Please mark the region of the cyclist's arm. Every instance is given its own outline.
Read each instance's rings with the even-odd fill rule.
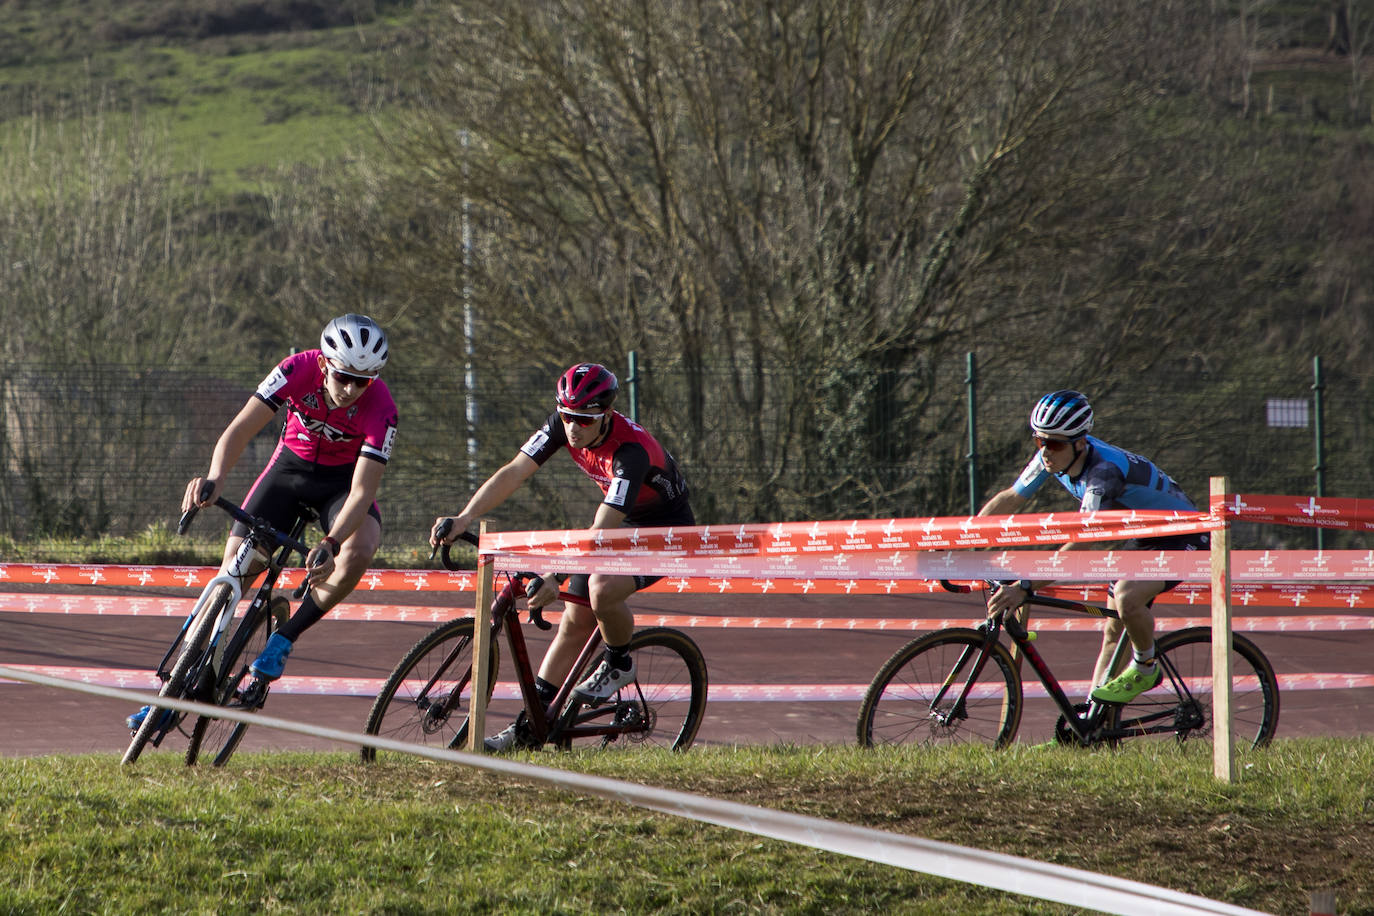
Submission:
[[[209,470],[204,478],[195,478],[188,484],[182,506],[183,512],[196,505],[207,506],[220,494],[226,476],[234,467],[248,444],[273,418],[275,411],[255,395],[249,398],[244,406],[219,437],[213,452]],[[213,490],[205,501],[196,502],[201,483],[206,480],[213,482]]]
[[[988,500],[978,513],[979,516],[1014,514],[1028,502],[1028,497],[1022,495],[1012,486],[998,493]]]
[[[510,461],[484,482],[472,496],[460,514],[453,517],[454,524],[449,534],[442,540],[446,543],[451,543],[475,521],[500,505],[521,487],[540,467],[536,461],[521,451]],[[433,547],[440,541],[434,537],[432,527],[430,542]],[[435,527],[445,519],[441,517],[435,520]]]
[[[349,492],[327,535],[340,544],[345,541],[361,527],[379,492],[381,480],[387,466],[384,462],[361,456],[355,466]]]

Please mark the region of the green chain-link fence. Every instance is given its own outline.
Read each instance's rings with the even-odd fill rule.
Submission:
[[[1038,395],[1075,382],[1056,377],[1053,366],[1018,373],[981,367],[970,386],[968,359],[960,354],[926,374],[853,372],[800,382],[783,370],[753,374],[746,392],[735,374],[663,365],[640,366],[631,380],[622,359],[611,363],[634,392],[642,423],[676,455],[689,478],[699,521],[712,523],[962,514],[970,512],[970,464],[975,468],[978,500],[1009,484],[1031,454],[1025,417]],[[216,437],[250,394],[266,368],[184,367],[153,370],[105,366],[11,368],[0,387],[0,534],[19,540],[45,535],[132,535],[173,522],[186,481],[205,470]],[[1205,506],[1210,476],[1226,474],[1237,492],[1315,494],[1316,443],[1313,374],[1302,365],[1288,379],[1215,377],[1199,371],[1087,390],[1098,414],[1095,435],[1155,460]],[[477,372],[470,393],[459,375],[392,366],[385,375],[401,410],[400,435],[380,496],[387,547],[420,546],[435,515],[458,511],[476,485],[511,457],[552,408],[553,379],[543,371]],[[1374,493],[1370,463],[1371,409],[1358,383],[1336,378],[1322,388],[1326,495],[1368,496]],[[491,520],[502,529],[581,526],[589,520],[600,495],[570,462],[556,457]],[[273,450],[279,425],[274,424],[244,453],[227,493],[240,500]],[[1313,546],[1314,533],[1295,529],[1259,529],[1237,535],[1241,546]],[[1057,488],[1034,507],[1049,512],[1072,504]],[[969,461],[970,388],[977,448]],[[1326,547],[1357,546],[1348,536],[1328,535]]]

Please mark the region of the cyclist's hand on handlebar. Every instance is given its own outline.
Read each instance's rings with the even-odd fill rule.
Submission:
[[[552,603],[558,597],[559,583],[554,574],[550,573],[528,582],[526,587],[527,605],[530,610],[542,608]]]
[[[1017,582],[1004,582],[990,597],[988,601],[988,617],[993,617],[1008,611],[1012,611],[1021,606],[1029,595],[1029,591]]]
[[[437,549],[444,544],[451,544],[465,532],[468,526],[467,520],[461,517],[437,517],[432,527],[429,542],[432,548]]]
[[[184,493],[181,508],[183,513],[193,509],[198,509],[212,504],[219,493],[220,485],[219,481],[201,477],[197,477],[189,481]]]
[[[328,539],[321,541],[310,553],[306,559],[306,585],[326,581],[335,568],[334,553]]]

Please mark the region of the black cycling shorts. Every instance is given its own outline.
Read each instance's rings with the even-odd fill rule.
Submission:
[[[250,490],[242,508],[249,514],[268,520],[278,530],[288,534],[297,519],[300,506],[310,507],[319,517],[322,530],[328,532],[347,498],[354,474],[354,465],[322,466],[304,460],[283,448],[280,454],[265,468]],[[232,533],[241,537],[248,533],[246,526],[236,521]],[[374,502],[367,512],[381,523],[379,509]]]

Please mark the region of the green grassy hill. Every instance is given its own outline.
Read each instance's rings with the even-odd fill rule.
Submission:
[[[410,55],[399,52],[413,43],[411,3],[255,2],[93,2],[9,3],[0,26],[0,122],[16,123],[35,114],[47,119],[97,109],[112,118],[138,117],[164,131],[175,168],[202,176],[223,192],[254,186],[288,166],[316,164],[345,155],[370,139],[367,111],[394,95],[381,74],[385,66],[394,73]]]

